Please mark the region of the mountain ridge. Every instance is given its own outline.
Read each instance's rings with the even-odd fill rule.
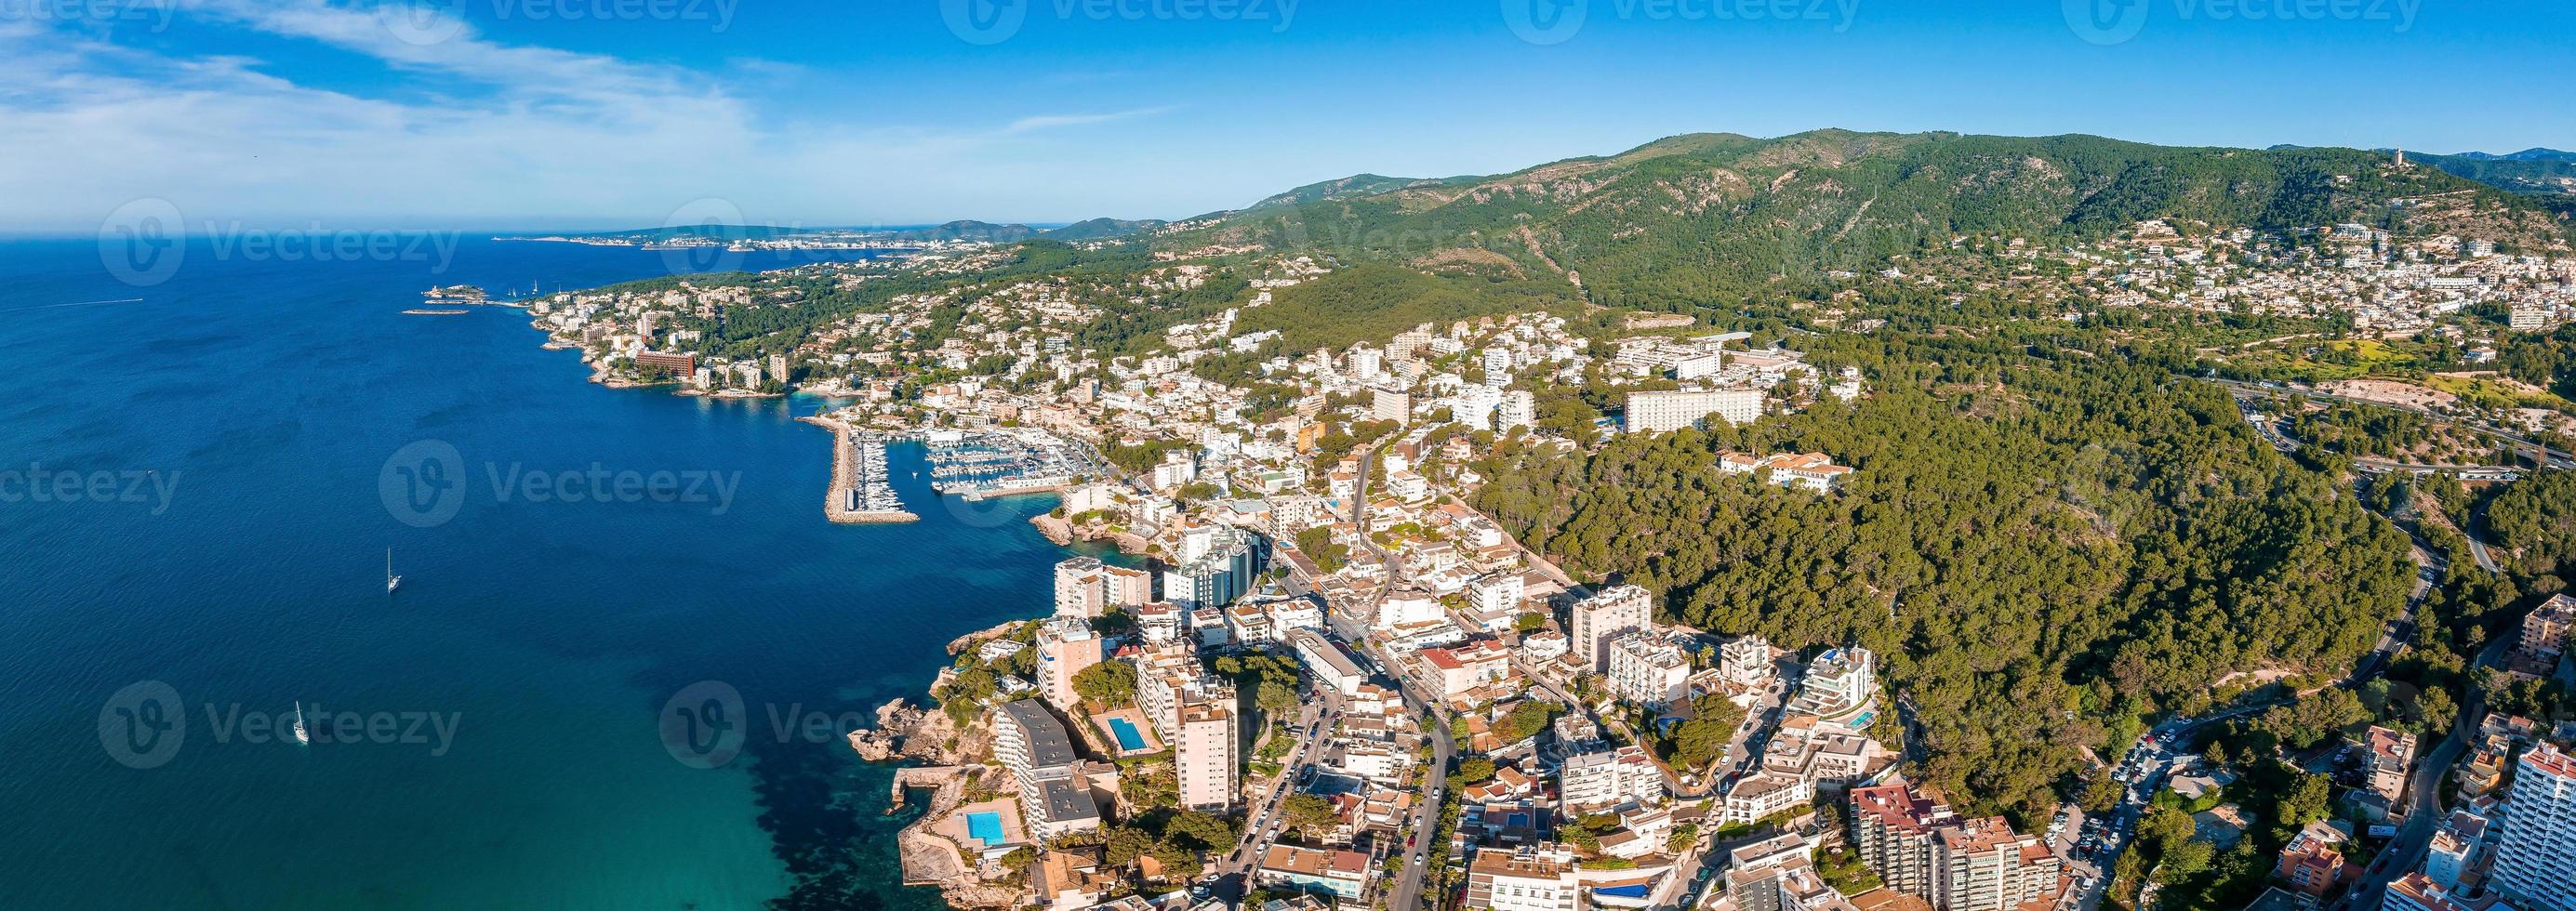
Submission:
[[[2482,152],[2469,152],[2453,153],[2444,157],[2483,161],[2561,161],[2576,162],[2576,153],[2543,147],[2535,147],[2520,152],[2498,155]]]
[[[621,239],[645,242],[690,238],[725,240],[769,240],[806,235],[851,235],[890,240],[1013,243],[1036,239],[1073,241],[1111,239],[1156,229],[1168,224],[1161,219],[1132,220],[1097,218],[1045,229],[1021,223],[1001,224],[968,219],[933,225],[887,228],[817,227],[721,224],[665,226],[661,227],[561,234],[556,236],[580,239]]]
[[[2430,167],[2398,168],[2390,155],[2350,149],[2174,147],[2082,135],[2014,137],[1935,132],[1908,134],[1827,129],[1762,140],[1723,132],[1673,135],[1612,154],[1561,159],[1498,175],[1430,181],[1361,180],[1315,184],[1271,198],[1300,200],[1205,216],[1157,231],[1152,243],[1173,252],[1254,245],[1505,276],[1546,275],[1592,290],[1601,303],[1665,306],[1846,271],[1877,270],[1890,260],[1970,235],[2010,235],[2038,241],[2105,237],[2157,218],[2191,226],[2276,230],[2355,222],[2391,229],[2482,236],[2517,249],[2565,249],[2569,226],[2534,201]],[[1322,196],[1303,191],[1340,185]]]

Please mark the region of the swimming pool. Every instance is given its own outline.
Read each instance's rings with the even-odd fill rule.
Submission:
[[[992,847],[1004,843],[1005,837],[999,814],[994,812],[978,812],[967,814],[967,826],[971,837],[983,842],[986,847]]]
[[[1133,752],[1145,749],[1147,744],[1133,723],[1124,717],[1107,718],[1107,723],[1123,752]]]

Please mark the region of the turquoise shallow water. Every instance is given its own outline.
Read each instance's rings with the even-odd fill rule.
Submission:
[[[1024,524],[1050,497],[969,506],[935,500],[915,452],[897,448],[895,486],[926,521],[906,527],[836,527],[821,520],[829,436],[792,419],[820,401],[711,402],[592,386],[573,353],[545,352],[519,312],[492,308],[454,317],[401,316],[431,283],[579,286],[667,274],[665,257],[637,250],[463,241],[446,269],[426,260],[291,262],[193,248],[167,282],[136,288],[107,272],[94,242],[0,242],[0,623],[0,772],[0,908],[930,908],[936,894],[896,887],[887,771],[858,764],[838,732],[888,698],[918,693],[957,634],[1047,610],[1048,568],[1064,554]],[[386,487],[420,465],[415,445],[454,454],[453,517],[426,523]],[[664,734],[668,707],[736,735],[721,764]],[[673,697],[705,680],[739,695],[718,720]],[[290,717],[300,701],[315,742],[300,746],[262,723]],[[389,547],[406,582],[389,598],[381,580]],[[571,496],[604,478],[611,503]]]

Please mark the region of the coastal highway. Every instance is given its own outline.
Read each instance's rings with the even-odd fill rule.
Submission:
[[[2445,815],[2438,803],[2441,777],[2456,765],[2484,714],[2483,688],[2473,684],[2448,736],[2429,753],[2420,757],[2408,783],[2406,822],[2339,901],[2328,907],[2327,911],[2373,911],[2381,906],[2387,884],[2418,867],[2424,859],[2432,833]],[[2479,671],[2500,661],[2505,646],[2519,637],[2508,634],[2491,641],[2466,673],[2473,680]]]
[[[2485,424],[2439,414],[2423,407],[2338,395],[2314,390],[2219,379],[2204,379],[2209,382],[2228,388],[2238,397],[2299,395],[2308,398],[2405,411],[2430,418],[2438,422],[2457,424],[2543,454],[2542,463],[2547,467],[2558,469],[2576,468],[2576,455],[2550,448],[2516,433]]]
[[[2381,905],[2387,884],[2421,864],[2434,829],[2445,815],[2438,803],[2441,778],[2456,765],[2485,712],[2483,687],[2471,683],[2449,736],[2428,753],[2421,754],[2409,780],[2405,823],[2340,900],[2329,906],[2326,911],[2372,911]],[[2519,639],[2518,631],[2493,638],[2464,672],[2464,678],[2475,682],[2483,669],[2497,665],[2507,645]],[[2464,532],[2481,567],[2492,573],[2502,572],[2487,554],[2476,530],[2483,524],[2483,505]],[[2415,603],[2420,604],[2423,596],[2420,592]]]
[[[1397,911],[1410,911],[1420,907],[1422,887],[1427,871],[1427,856],[1437,839],[1445,779],[1455,755],[1455,744],[1435,695],[1385,650],[1371,642],[1368,649],[1383,670],[1395,677],[1408,707],[1424,720],[1425,731],[1432,739],[1434,749],[1433,762],[1426,767],[1416,815],[1408,829],[1408,843],[1403,849],[1404,864],[1384,907]],[[1381,449],[1373,446],[1361,459],[1352,513],[1365,547],[1388,567],[1388,580],[1372,598],[1371,616],[1387,595],[1403,581],[1403,564],[1385,551],[1368,535],[1369,482]]]
[[[1282,760],[1282,771],[1250,808],[1246,826],[1234,850],[1222,861],[1213,875],[1229,880],[1248,882],[1260,865],[1262,852],[1284,832],[1286,824],[1280,810],[1286,796],[1293,792],[1304,770],[1312,764],[1324,738],[1337,722],[1346,700],[1337,690],[1324,690],[1321,699],[1307,704],[1286,733],[1277,735],[1293,738],[1295,746]],[[1230,900],[1240,899],[1242,893],[1228,888]]]
[[[2479,566],[2490,574],[2502,574],[2502,568],[2494,559],[2482,536],[2486,520],[2487,502],[2482,501],[2473,509],[2468,527],[2461,530],[2467,539],[2474,557]]]
[[[2399,462],[2387,459],[2353,458],[2352,465],[2355,470],[2365,474],[2382,475],[2394,473],[2417,474],[2451,473],[2469,480],[2515,480],[2525,469],[2517,465],[2437,465]],[[2304,449],[2304,444],[2289,434],[2278,417],[2260,421],[2250,420],[2259,413],[2257,402],[2263,397],[2252,391],[2238,390],[2235,394],[2242,409],[2257,432],[2279,453],[2292,454]]]
[[[1390,909],[1411,909],[1420,907],[1423,886],[1428,868],[1428,854],[1436,846],[1447,772],[1456,754],[1455,742],[1449,731],[1446,715],[1439,712],[1436,704],[1421,698],[1422,688],[1407,675],[1400,675],[1401,689],[1408,707],[1424,720],[1426,732],[1432,739],[1433,755],[1431,763],[1425,767],[1415,816],[1408,828],[1407,843],[1403,850],[1404,865],[1391,892],[1386,907]]]

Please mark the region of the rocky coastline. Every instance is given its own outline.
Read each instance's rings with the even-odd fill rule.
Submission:
[[[1028,520],[1050,542],[1060,546],[1070,546],[1078,542],[1089,543],[1110,543],[1123,553],[1134,555],[1150,554],[1150,542],[1145,538],[1128,531],[1114,530],[1098,525],[1075,526],[1065,519],[1049,513],[1042,513]]]
[[[973,793],[1007,793],[1015,789],[1010,779],[982,762],[990,754],[992,731],[979,722],[961,725],[944,710],[898,698],[877,708],[876,726],[847,733],[850,748],[865,762],[900,763],[890,788],[888,813],[903,810],[912,791],[931,790],[927,812],[899,831],[898,850],[905,885],[936,887],[951,908],[1009,908],[1021,903],[1023,888],[996,883],[971,850],[938,830]],[[960,636],[946,645],[948,655],[959,654],[1018,629],[1024,621],[1012,621]],[[944,666],[929,688],[935,691],[951,678],[954,669]]]

